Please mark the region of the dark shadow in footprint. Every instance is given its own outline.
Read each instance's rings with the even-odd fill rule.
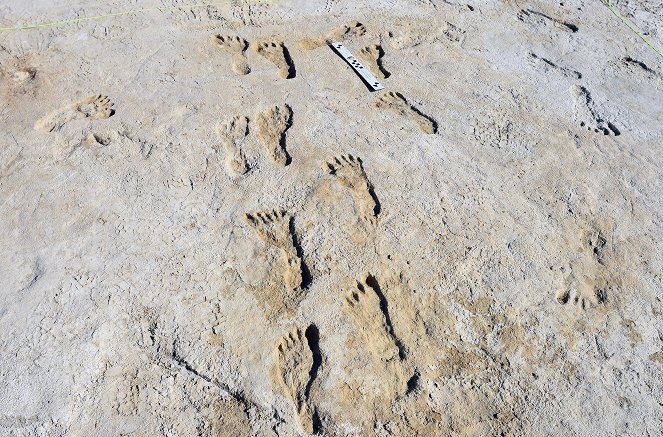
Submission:
[[[378,68],[382,73],[383,74],[385,79],[390,77],[391,73],[387,71],[383,65],[383,61],[384,51],[380,45],[377,46],[378,53],[378,57],[376,61]]]
[[[280,139],[279,144],[281,148],[284,152],[286,158],[285,167],[291,164],[292,160],[291,156],[288,151],[286,145],[286,134],[287,132],[293,124],[294,112],[290,106],[286,104],[290,111],[290,116],[286,124]]]
[[[315,324],[311,324],[305,331],[305,336],[307,340],[310,351],[311,349],[313,360],[313,364],[309,373],[309,379],[305,391],[305,395],[307,399],[309,398],[310,390],[314,380],[316,379],[319,370],[322,365],[322,355],[319,346],[319,331]],[[313,425],[313,433],[316,434],[322,429],[322,423],[318,415],[317,408],[314,408],[312,417]]]
[[[318,371],[322,364],[322,355],[319,346],[319,330],[315,324],[311,324],[305,331],[305,336],[306,338],[313,357],[313,364],[309,373],[310,377],[306,389],[306,396],[308,397],[312,383],[315,379],[317,377]]]
[[[419,384],[420,374],[418,370],[415,370],[414,374],[411,376],[407,382],[407,386],[406,395],[411,393],[416,390],[419,386]]]
[[[288,74],[286,78],[287,79],[291,79],[296,77],[296,70],[294,62],[291,57],[289,51],[285,45],[283,47],[283,53],[285,60],[285,61],[288,66]]]
[[[379,200],[378,199],[373,187],[371,185],[368,190],[369,194],[372,198],[375,204],[375,206],[373,209],[374,216],[377,217],[379,214],[381,210],[381,205]]]
[[[612,130],[612,132],[615,136],[619,136],[621,134],[620,132],[612,123],[608,122],[608,127],[611,132]]]

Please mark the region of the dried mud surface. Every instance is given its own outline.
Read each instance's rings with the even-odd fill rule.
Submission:
[[[284,0],[165,10],[40,29],[0,33],[0,435],[23,436],[226,436],[363,435],[390,436],[601,435],[660,436],[663,428],[663,252],[662,247],[663,61],[598,2],[383,0],[373,2]],[[187,2],[111,1],[102,6],[82,2],[9,0],[0,5],[0,24],[28,23],[93,15],[141,7],[183,5]],[[613,2],[657,44],[663,43],[663,10],[649,1]],[[341,41],[386,87],[372,93],[326,43]]]

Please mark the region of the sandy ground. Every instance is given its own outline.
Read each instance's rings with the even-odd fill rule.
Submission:
[[[378,0],[373,2],[284,0],[143,13],[41,29],[0,33],[0,436],[104,436],[485,435],[663,436],[663,296],[662,275],[663,61],[598,1]],[[75,18],[146,7],[179,5],[169,1],[8,1],[0,4],[0,26]],[[659,46],[663,46],[663,7],[653,2],[622,0],[613,3]],[[384,83],[385,90],[372,93],[325,43],[340,40]]]

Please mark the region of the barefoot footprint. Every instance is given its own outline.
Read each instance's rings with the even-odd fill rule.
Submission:
[[[307,389],[309,387],[311,378],[310,373],[313,366],[313,355],[305,335],[299,328],[295,328],[282,339],[276,348],[277,376],[282,388],[293,404],[301,429],[308,434],[313,434],[313,414],[309,405]]]
[[[618,282],[611,275],[609,266],[612,256],[611,230],[607,225],[596,224],[581,234],[582,249],[576,252],[573,262],[561,268],[563,274],[561,287],[556,295],[557,301],[564,306],[570,304],[582,310],[587,310],[604,306],[614,297]]]
[[[302,283],[302,273],[301,260],[298,255],[294,243],[293,237],[290,232],[290,223],[292,218],[290,214],[283,210],[266,210],[253,213],[245,214],[244,219],[254,230],[260,239],[266,243],[281,250],[282,256],[286,265],[283,276],[287,288],[291,290],[296,290],[300,288]]]
[[[380,298],[376,289],[369,285],[369,275],[365,275],[363,279],[357,282],[346,291],[344,306],[345,311],[350,314],[357,329],[361,334],[366,345],[371,351],[371,355],[378,366],[386,372],[383,386],[384,392],[390,396],[402,394],[406,389],[405,376],[397,340],[393,333],[393,329],[389,322],[386,314],[382,308]]]
[[[70,104],[56,110],[38,120],[34,125],[34,129],[46,132],[50,132],[61,129],[67,123],[74,120],[83,119],[95,120],[108,118],[114,114],[113,104],[107,96],[95,95]]]
[[[582,264],[576,266],[579,272],[576,274],[571,266],[565,269],[565,274],[563,278],[562,286],[556,294],[556,298],[559,303],[563,305],[570,304],[584,311],[604,305],[608,302],[608,292],[611,288],[609,283],[603,274],[604,267],[599,265],[592,268]]]
[[[560,290],[556,296],[559,303],[565,305],[570,303],[583,310],[597,307],[603,304],[607,301],[607,293],[605,288],[601,287],[596,288],[589,284],[575,284],[575,286],[568,286]]]
[[[425,115],[408,103],[406,99],[402,94],[394,92],[387,92],[380,97],[374,104],[375,107],[385,109],[395,114],[406,118],[415,122],[418,126],[420,130],[428,134],[435,134],[437,127],[436,122],[429,117]]]
[[[579,122],[580,126],[586,128],[588,131],[597,133],[601,132],[605,135],[614,135],[616,136],[620,134],[613,124],[605,120],[596,108],[588,90],[582,86],[574,85],[570,87],[570,91],[575,100],[574,103],[574,119]]]
[[[366,33],[366,29],[364,25],[356,21],[354,21],[346,25],[344,25],[331,30],[325,36],[318,38],[301,40],[299,43],[302,48],[306,50],[312,50],[331,43],[334,42],[341,42],[351,37],[364,35]]]
[[[342,155],[333,158],[324,164],[324,169],[334,176],[342,186],[350,190],[356,205],[359,210],[361,218],[371,223],[375,223],[376,217],[377,202],[372,193],[373,187],[369,180],[363,168],[361,159],[350,155]]]
[[[529,9],[525,9],[517,12],[517,19],[535,28],[548,28],[552,26],[557,29],[566,32],[573,33],[578,31],[577,26],[549,16],[540,12]]]
[[[359,55],[367,64],[376,77],[381,78],[385,78],[389,77],[389,73],[383,68],[382,64],[381,59],[384,54],[383,48],[379,45],[370,45],[360,50]]]
[[[388,323],[385,315],[381,309],[379,296],[373,288],[366,283],[366,278],[356,282],[346,293],[345,300],[345,309],[352,317],[359,330],[365,338],[366,344],[379,359],[387,362],[395,360],[400,360],[399,353],[395,338]]]
[[[217,135],[222,142],[225,153],[225,166],[227,171],[231,176],[235,176],[245,174],[249,168],[248,163],[242,148],[242,144],[248,134],[248,118],[243,116],[236,116],[230,120],[220,124],[217,128]]]
[[[257,42],[251,45],[252,50],[253,50],[274,64],[278,70],[278,75],[282,78],[289,79],[295,77],[295,68],[293,63],[283,42],[279,41],[263,41],[261,42]]]
[[[289,162],[289,156],[286,150],[285,143],[285,133],[291,124],[292,115],[292,111],[289,105],[285,104],[281,106],[275,106],[257,114],[256,119],[257,131],[258,137],[263,144],[271,160],[278,165],[286,166]]]
[[[243,38],[236,36],[226,36],[218,35],[212,38],[213,43],[217,44],[224,51],[232,55],[232,63],[231,65],[234,72],[239,75],[246,75],[251,71],[246,57],[245,52],[248,47],[248,42]]]
[[[574,79],[580,79],[582,76],[580,72],[558,65],[551,61],[545,58],[539,56],[532,52],[527,52],[527,61],[535,70],[540,71],[544,73],[549,73],[553,72],[558,74],[564,77]]]

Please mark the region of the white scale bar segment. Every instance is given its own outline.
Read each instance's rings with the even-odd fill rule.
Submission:
[[[374,91],[378,91],[384,89],[384,87],[371,72],[362,65],[352,54],[347,48],[340,43],[333,42],[329,46],[344,59],[363,80],[370,89]]]

